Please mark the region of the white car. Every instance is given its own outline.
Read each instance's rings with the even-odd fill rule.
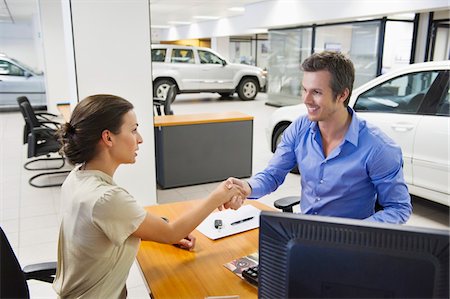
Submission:
[[[18,61],[3,54],[0,54],[0,107],[18,107],[16,98],[20,96],[25,96],[29,99],[33,106],[39,106],[46,105],[45,83],[42,73],[35,71]]]
[[[450,108],[449,89],[450,60],[413,64],[401,69],[395,70],[376,78],[354,90],[351,97],[349,104],[357,113],[360,117],[377,126],[401,146],[404,160],[404,176],[410,193],[445,205],[450,206],[450,164],[449,160],[450,126],[449,110]],[[283,107],[276,110],[271,117],[269,125],[266,132],[270,141],[270,149],[274,152],[283,132],[290,123],[301,115],[308,113],[304,104]]]
[[[266,81],[265,71],[257,67],[246,65],[229,63],[217,53],[208,48],[174,45],[160,44],[162,45],[152,45],[152,69],[154,96],[158,98],[165,98],[169,85],[176,85],[177,93],[217,92],[222,96],[227,97],[233,95],[236,91],[242,100],[252,100],[265,85]]]

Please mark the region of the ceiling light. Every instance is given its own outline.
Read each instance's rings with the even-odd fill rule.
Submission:
[[[245,12],[245,8],[243,7],[232,7],[227,9],[230,11],[239,12]]]
[[[217,16],[195,16],[192,18],[196,19],[205,20],[216,20],[220,18]]]
[[[192,22],[178,21],[169,21],[168,24],[179,25],[190,25],[191,23]]]

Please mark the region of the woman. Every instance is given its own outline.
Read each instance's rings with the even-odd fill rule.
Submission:
[[[122,164],[135,163],[138,147],[143,141],[137,130],[138,125],[132,104],[122,98],[111,95],[95,95],[86,98],[77,105],[72,114],[70,121],[63,126],[59,133],[63,153],[72,164],[77,165],[64,182],[61,191],[61,199],[64,207],[59,237],[58,254],[58,268],[53,286],[59,296],[63,298],[126,298],[125,282],[139,246],[140,239],[170,244],[176,243],[185,236],[189,236],[179,244],[188,249],[192,249],[196,240],[188,234],[217,207],[230,207],[232,202],[241,200],[241,190],[230,184],[222,183],[200,204],[175,221],[168,223],[159,217],[150,214],[143,209],[126,190],[116,185],[112,178],[118,166]]]

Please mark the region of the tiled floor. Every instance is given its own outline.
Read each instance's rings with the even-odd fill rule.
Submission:
[[[28,185],[28,179],[35,173],[23,169],[23,165],[26,160],[26,146],[21,144],[23,121],[21,115],[17,113],[0,113],[0,224],[6,233],[22,265],[45,261],[56,260],[57,238],[58,234],[59,188],[36,189]],[[173,109],[176,114],[227,111],[239,111],[254,116],[253,173],[262,169],[270,158],[271,154],[265,134],[265,129],[268,117],[276,108],[264,105],[266,98],[265,94],[260,94],[255,101],[243,102],[235,97],[231,99],[222,99],[218,96],[210,94],[200,95],[179,95],[173,105]],[[414,213],[408,223],[410,225],[449,229],[449,211],[447,207],[435,204],[418,198],[413,198]],[[205,197],[218,183],[213,183],[194,186],[164,190],[158,190],[158,202],[160,203]],[[274,200],[284,196],[300,194],[300,187],[299,176],[289,174],[282,187],[274,193],[264,197],[260,201],[272,206]],[[135,262],[127,282],[129,298],[149,298],[140,272]],[[49,285],[37,282],[30,282],[32,298],[52,298],[56,297]]]

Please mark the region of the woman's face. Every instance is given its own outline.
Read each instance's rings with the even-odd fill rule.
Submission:
[[[111,134],[113,143],[112,151],[111,151],[113,159],[120,164],[125,164],[134,163],[136,159],[137,153],[139,146],[137,146],[143,142],[142,136],[137,132],[138,125],[137,121],[136,116],[133,110],[129,110],[122,118],[123,122],[119,134]]]

